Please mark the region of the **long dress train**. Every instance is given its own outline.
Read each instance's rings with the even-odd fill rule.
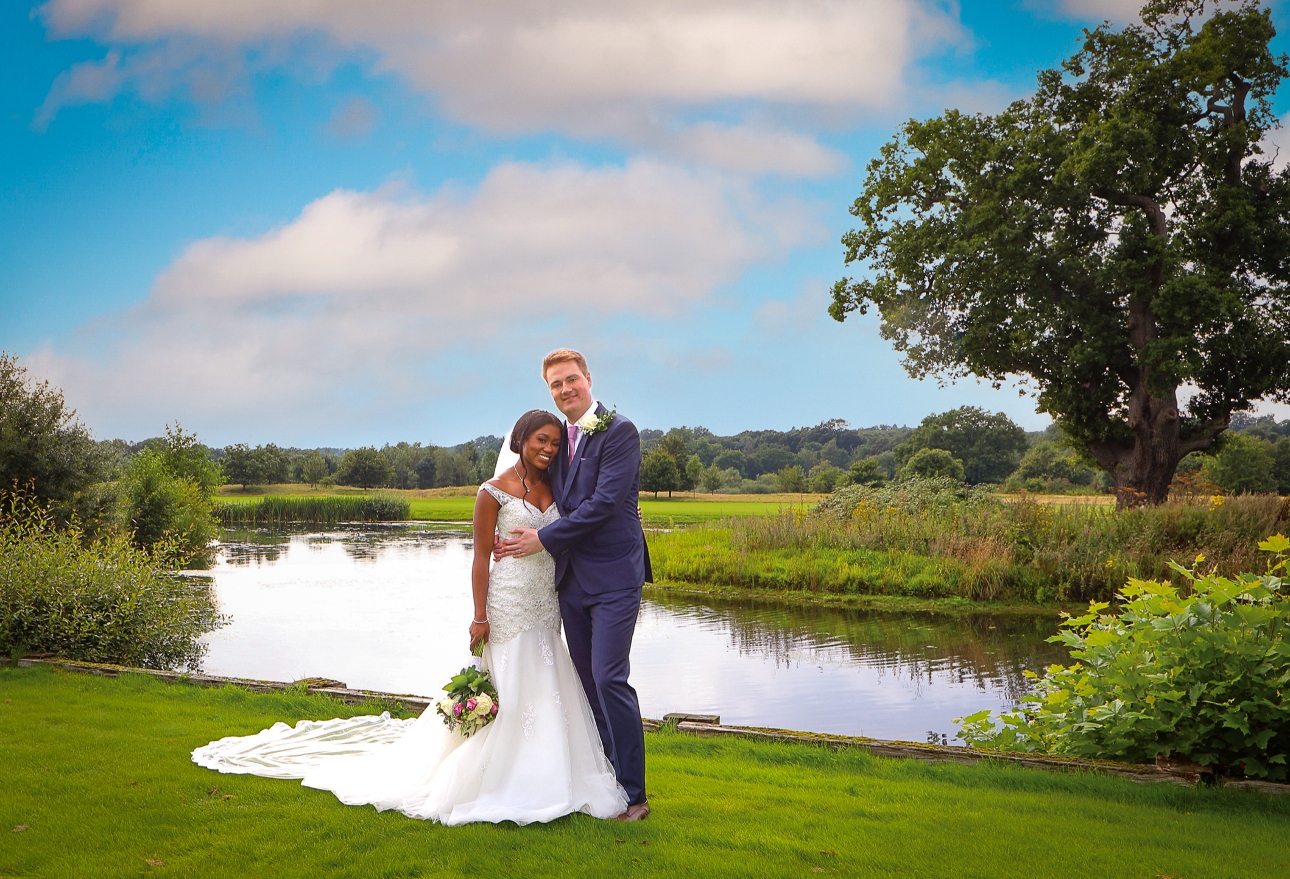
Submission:
[[[546,552],[523,558],[507,558],[495,564],[490,573],[488,607],[491,634],[481,659],[499,693],[496,719],[469,738],[448,730],[432,707],[411,721],[392,718],[388,714],[322,721],[301,720],[293,727],[281,722],[253,736],[223,738],[193,751],[196,764],[222,772],[301,780],[303,785],[333,792],[343,803],[397,810],[409,816],[454,825],[477,821],[546,822],[576,811],[607,819],[623,812],[627,799],[604,752],[589,704],[560,633],[559,605],[554,590],[554,561]],[[498,528],[541,527],[560,515],[553,503],[545,512],[488,484],[482,486],[499,501]]]

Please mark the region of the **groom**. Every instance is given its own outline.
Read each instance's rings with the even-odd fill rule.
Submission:
[[[543,362],[543,375],[556,406],[565,415],[567,437],[557,461],[551,465],[551,484],[563,516],[540,530],[516,528],[514,537],[499,544],[499,555],[527,556],[546,549],[556,560],[556,581],[568,647],[588,697],[607,754],[628,797],[628,807],[619,820],[637,821],[650,813],[645,791],[644,739],[637,693],[628,681],[630,648],[641,601],[643,583],[651,579],[649,559],[637,510],[641,454],[639,434],[631,422],[594,401],[591,391],[591,377],[582,354],[563,348],[548,355]]]

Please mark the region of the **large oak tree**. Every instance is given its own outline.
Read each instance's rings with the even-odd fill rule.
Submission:
[[[1056,70],[1042,71],[1035,95],[992,117],[950,111],[935,119],[908,122],[869,166],[864,190],[851,209],[860,224],[843,238],[848,263],[859,262],[870,270],[867,278],[837,282],[830,311],[835,320],[877,305],[885,338],[893,341],[913,376],[1017,378],[1115,480],[1121,504],[1162,501],[1181,457],[1210,446],[1236,413],[1262,397],[1287,401],[1290,382],[1290,178],[1258,144],[1277,123],[1268,102],[1287,72],[1286,59],[1268,48],[1275,32],[1269,11],[1254,3],[1157,0],[1143,7],[1139,25],[1085,31],[1081,50]],[[1179,390],[1192,394],[1183,408]]]

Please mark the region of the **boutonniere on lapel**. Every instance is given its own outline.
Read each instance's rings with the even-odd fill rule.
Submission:
[[[598,415],[594,412],[589,412],[576,422],[576,426],[583,434],[590,436],[603,431],[607,429],[616,413],[616,409],[610,409]]]

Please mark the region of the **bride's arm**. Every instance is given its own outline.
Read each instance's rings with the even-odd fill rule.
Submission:
[[[489,584],[489,569],[495,537],[499,504],[487,491],[482,490],[477,494],[473,517],[473,543],[472,588],[474,611],[470,628],[470,645],[472,652],[480,641],[488,642],[489,626],[487,614],[487,599]]]

